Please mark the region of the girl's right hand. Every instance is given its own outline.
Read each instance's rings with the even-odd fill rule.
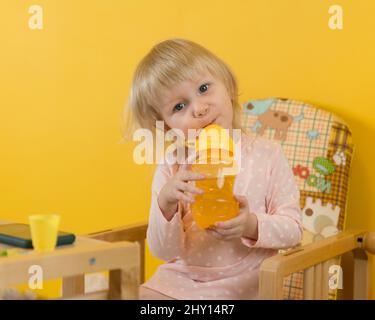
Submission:
[[[203,190],[195,187],[187,182],[195,180],[201,180],[206,179],[204,175],[190,170],[192,164],[182,164],[177,172],[163,187],[159,192],[158,201],[159,206],[168,221],[171,219],[173,215],[177,210],[178,201],[181,200],[191,203],[195,201],[193,196],[190,194],[202,194]]]

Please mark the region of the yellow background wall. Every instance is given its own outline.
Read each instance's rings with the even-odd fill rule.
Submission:
[[[316,1],[312,0],[234,0],[230,1],[114,0],[49,0],[27,1],[2,0],[0,6],[0,159],[0,219],[26,222],[30,213],[59,213],[62,217],[62,229],[80,233],[86,233],[147,219],[153,166],[136,166],[132,160],[132,143],[121,142],[121,115],[127,96],[133,70],[140,59],[156,42],[172,37],[184,37],[201,43],[227,61],[238,77],[242,100],[275,96],[288,97],[319,105],[337,114],[348,122],[353,131],[356,148],[352,173],[347,227],[375,229],[374,164],[375,111],[374,104],[375,45],[373,36],[375,29],[375,1],[369,0]],[[34,4],[40,4],[44,10],[44,29],[31,31],[28,26],[28,7]],[[344,30],[328,29],[329,7],[334,4],[342,5],[344,12]],[[147,252],[147,278],[151,275],[160,263]],[[371,269],[373,278],[370,289],[375,287],[375,268],[373,263]]]

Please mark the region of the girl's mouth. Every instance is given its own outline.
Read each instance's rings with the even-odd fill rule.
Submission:
[[[185,145],[189,147],[190,145],[190,147],[195,145],[195,140],[198,136],[199,137],[200,132],[205,128],[210,125],[215,124],[216,118],[210,122],[202,127],[203,128],[197,129],[196,128],[195,136],[196,137],[192,140],[187,139],[185,142]]]
[[[200,129],[197,130],[197,134],[198,136],[201,131],[203,129],[210,125],[215,124],[216,118],[214,119],[210,122],[204,126]]]

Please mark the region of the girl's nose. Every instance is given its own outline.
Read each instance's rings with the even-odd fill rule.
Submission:
[[[204,105],[199,105],[194,108],[194,116],[197,117],[201,117],[207,114],[209,109],[209,106],[206,104],[202,104]]]

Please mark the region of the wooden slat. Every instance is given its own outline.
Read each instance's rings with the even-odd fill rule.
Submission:
[[[306,300],[310,300],[314,299],[315,288],[314,285],[314,267],[311,267],[304,270],[304,277],[303,288],[304,293],[303,293],[305,301]]]
[[[324,300],[328,299],[329,286],[328,281],[329,281],[329,277],[328,272],[329,272],[330,260],[329,260],[322,263],[322,278],[321,295],[321,299],[325,299]]]
[[[321,300],[322,298],[322,263],[320,263],[314,266],[314,299],[317,300]]]

